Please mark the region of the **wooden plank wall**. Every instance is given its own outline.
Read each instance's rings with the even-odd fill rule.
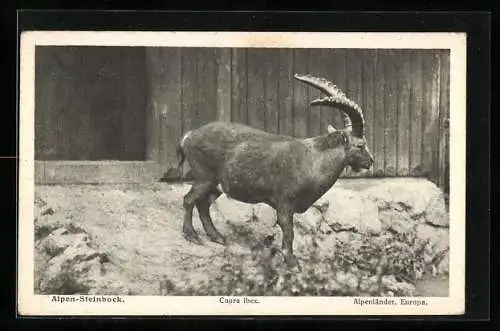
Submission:
[[[163,172],[176,165],[176,145],[186,131],[216,119],[239,122],[272,132],[302,137],[325,133],[328,124],[343,128],[343,119],[338,111],[325,107],[309,107],[309,103],[319,92],[292,78],[296,72],[315,74],[332,80],[363,108],[366,121],[366,138],[375,160],[374,168],[363,176],[426,176],[447,190],[448,182],[449,57],[448,51],[434,50],[287,49],[167,48],[97,47],[37,47],[36,86],[36,159],[41,160],[151,160],[159,163]],[[347,170],[342,176],[350,177],[358,175]]]
[[[343,127],[343,120],[339,112],[326,107],[308,107],[309,101],[319,96],[319,92],[293,79],[293,74],[298,72],[316,74],[332,80],[363,108],[366,121],[366,133],[368,144],[374,155],[375,163],[374,168],[362,176],[425,176],[444,187],[448,177],[448,134],[446,126],[449,113],[449,59],[447,51],[433,50],[284,49],[214,49],[179,48],[153,51],[168,53],[173,59],[164,58],[164,62],[174,63],[177,67],[163,76],[176,80],[165,95],[173,94],[172,102],[165,101],[167,108],[174,107],[177,111],[165,122],[164,127],[169,125],[170,138],[161,142],[170,151],[167,155],[174,155],[175,145],[183,132],[217,118],[243,123],[272,132],[302,137],[324,134],[329,123],[337,127]],[[175,164],[175,158],[168,158],[163,168],[167,168]],[[342,176],[353,177],[358,175],[348,170]]]

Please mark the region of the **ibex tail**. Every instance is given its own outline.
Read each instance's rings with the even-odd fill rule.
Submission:
[[[162,182],[175,182],[179,181],[182,182],[183,180],[183,166],[185,159],[185,154],[183,148],[183,143],[188,135],[187,133],[177,145],[176,151],[176,155],[178,160],[178,165],[174,168],[170,168],[163,176],[160,180]]]
[[[182,141],[177,145],[176,154],[176,155],[178,159],[177,170],[182,180],[182,167],[185,160],[185,156],[182,144],[183,141]]]

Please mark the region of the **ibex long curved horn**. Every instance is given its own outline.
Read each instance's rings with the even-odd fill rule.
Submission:
[[[331,82],[323,78],[300,74],[295,74],[294,78],[318,89],[329,96],[313,100],[310,104],[313,105],[323,105],[337,108],[342,111],[342,113],[348,115],[344,117],[347,129],[352,128],[353,134],[359,137],[364,137],[364,119],[361,107],[352,100],[348,98],[344,92]]]
[[[312,106],[317,105],[323,105],[332,106],[331,100],[331,97],[325,97],[323,98],[315,99],[310,103]],[[345,111],[341,110],[341,113],[343,117],[344,121],[344,125],[347,130],[352,131],[352,123],[351,119]]]

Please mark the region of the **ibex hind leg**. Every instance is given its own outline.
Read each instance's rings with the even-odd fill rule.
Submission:
[[[202,200],[206,199],[210,193],[213,186],[212,182],[195,182],[192,186],[190,190],[184,197],[183,203],[184,211],[183,234],[185,239],[191,242],[198,244],[202,244],[202,242],[198,235],[194,229],[192,219],[193,210],[194,206],[198,204]]]
[[[210,215],[210,203],[211,203],[210,199],[214,199],[214,193],[210,193],[210,197],[207,197],[198,201],[196,205],[199,215],[201,221],[205,232],[210,239],[212,241],[219,244],[224,245],[226,244],[226,241],[222,234],[218,231],[214,225]]]

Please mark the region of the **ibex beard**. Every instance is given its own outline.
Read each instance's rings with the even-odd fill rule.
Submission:
[[[329,124],[327,134],[310,138],[300,139],[289,136],[273,134],[237,123],[225,122],[212,122],[185,134],[178,146],[179,170],[185,160],[189,163],[193,180],[192,187],[184,197],[183,203],[184,211],[183,234],[186,239],[201,245],[201,240],[193,227],[192,218],[193,208],[196,207],[205,232],[211,241],[225,245],[225,237],[215,228],[209,212],[210,205],[223,193],[233,199],[246,203],[264,203],[275,209],[278,223],[282,231],[283,237],[282,248],[286,263],[290,267],[300,267],[293,253],[293,242],[294,238],[293,219],[294,213],[304,213],[318,199],[334,185],[344,169],[348,165],[356,172],[370,168],[374,162],[364,136],[364,122],[361,108],[330,82],[322,78],[296,74],[295,78],[324,92],[328,96],[311,101],[311,105],[331,106],[340,110],[344,117],[345,128],[339,131]]]

